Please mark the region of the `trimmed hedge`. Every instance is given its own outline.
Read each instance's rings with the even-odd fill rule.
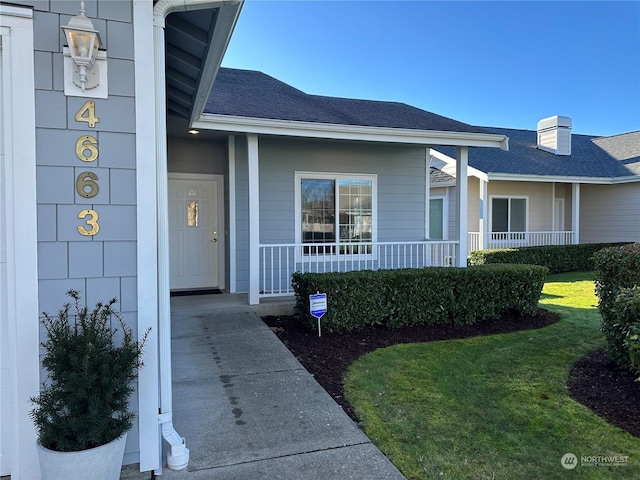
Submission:
[[[559,245],[525,247],[509,249],[499,249],[472,251],[469,256],[469,264],[475,265],[507,263],[514,264],[530,264],[546,266],[551,274],[570,272],[590,271],[594,269],[593,257],[594,253],[606,247],[621,246],[626,243],[595,243],[591,244]]]
[[[638,326],[640,309],[640,302],[637,297],[639,293],[636,287],[640,285],[640,244],[630,244],[625,246],[603,249],[594,255],[596,275],[595,280],[596,293],[599,299],[598,306],[602,317],[601,328],[606,340],[608,354],[619,366],[630,367],[630,349],[627,343],[634,325]]]
[[[424,324],[430,325],[451,323],[460,324],[472,324],[481,319],[498,317],[511,310],[524,314],[535,313],[548,268],[531,265],[485,265],[465,268],[433,267],[417,269],[384,270],[337,273],[294,273],[291,278],[296,297],[296,313],[301,320],[315,329],[318,320],[309,313],[309,295],[319,292],[327,293],[327,312],[321,319],[322,331],[347,331],[360,328],[366,325],[384,325],[390,327]]]
[[[617,316],[617,332],[622,346],[621,350],[626,351],[625,365],[640,379],[640,286],[636,286],[632,288],[622,288],[616,297],[612,309],[613,314]]]

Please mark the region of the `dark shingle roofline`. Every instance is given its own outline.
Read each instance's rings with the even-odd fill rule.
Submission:
[[[482,173],[486,180],[552,181],[582,183],[623,183],[640,181],[640,131],[629,132],[607,137],[599,137],[581,134],[572,134],[572,154],[568,156],[558,156],[537,148],[537,131],[484,127],[491,131],[507,135],[510,140],[510,149],[508,153],[495,150],[473,150],[469,156],[469,167]],[[444,147],[435,149],[453,159],[453,150]]]
[[[508,148],[507,140],[503,135],[497,134],[399,102],[391,102],[310,95],[258,71],[221,68],[201,119],[192,125],[204,128],[251,133],[353,139],[369,141],[385,141],[428,145],[433,144]]]

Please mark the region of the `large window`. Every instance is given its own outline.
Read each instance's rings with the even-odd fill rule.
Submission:
[[[296,177],[297,189],[297,214],[299,221],[299,236],[301,243],[307,244],[304,249],[304,254],[354,254],[371,253],[370,243],[375,240],[375,197],[376,177],[369,175],[334,175],[297,173]]]
[[[527,229],[527,199],[522,197],[493,197],[491,205],[492,210],[491,217],[491,225],[492,237],[497,240],[501,239],[506,240],[524,239],[524,233]]]

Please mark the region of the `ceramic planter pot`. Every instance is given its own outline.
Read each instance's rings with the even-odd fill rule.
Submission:
[[[127,434],[124,435],[109,443],[95,448],[76,452],[59,452],[47,449],[37,444],[42,480],[84,480],[92,478],[104,480],[118,480],[120,476]]]

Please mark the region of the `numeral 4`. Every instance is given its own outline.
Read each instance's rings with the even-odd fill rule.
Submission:
[[[86,122],[90,128],[94,128],[96,123],[97,123],[101,120],[95,116],[95,101],[89,100],[83,104],[83,105],[78,111],[75,116],[75,120],[78,122]]]

